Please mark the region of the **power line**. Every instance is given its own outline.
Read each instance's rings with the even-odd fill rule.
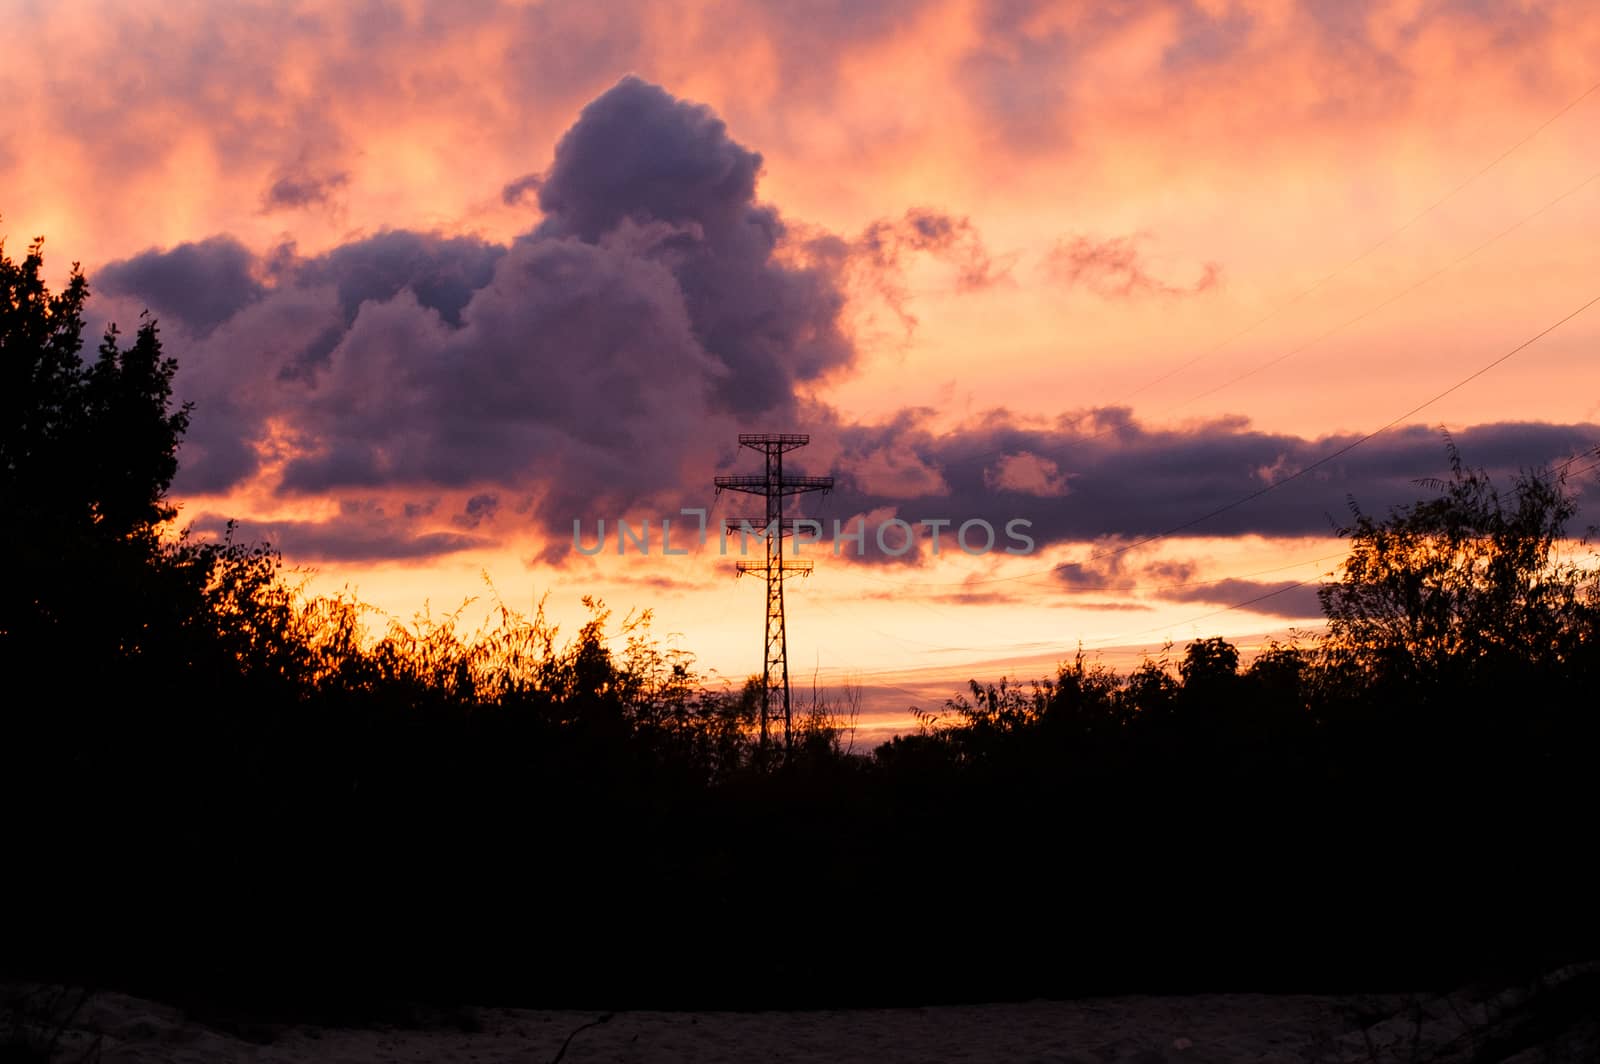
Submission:
[[[1209,612],[1179,621],[1159,625],[1143,630],[1098,638],[1089,642],[1093,644],[1115,644],[1144,635],[1160,631],[1170,631],[1176,628],[1186,627],[1211,618],[1248,607],[1311,584],[1333,574],[1329,571],[1250,597]],[[1222,578],[1211,581],[1198,581],[1191,584],[1168,585],[1164,588],[1157,587],[1138,589],[1149,591],[1168,589],[1205,584],[1223,583],[1236,579],[1248,579],[1252,575],[1258,576],[1288,568],[1343,556],[1345,555],[1331,555],[1283,566],[1253,574]],[[1554,469],[1564,471],[1574,463],[1584,458],[1600,453],[1600,446],[1578,453]],[[906,670],[885,670],[877,673],[867,673],[859,672],[852,674],[860,678],[868,678],[884,675],[893,675]],[[1600,460],[1596,460],[1576,471],[1572,476],[1578,476],[1595,469],[1600,469]],[[1600,296],[1550,327],[1554,328],[1600,300]],[[888,687],[916,697],[915,693],[904,688],[881,683],[879,686]],[[896,639],[901,638],[874,629],[870,629],[881,635]],[[1512,351],[1501,360],[1516,352]],[[1447,394],[1450,389],[1440,395]],[[1536,335],[1533,340],[1539,339]],[[1381,428],[1378,432],[1386,430]]]
[[[1090,644],[1111,645],[1159,631],[1167,631],[1192,625],[1211,618],[1248,607],[1322,580],[1333,574],[1331,570],[1239,601],[1209,612],[1175,622],[1166,623],[1142,630],[1092,639]],[[1225,583],[1235,580],[1243,580],[1344,556],[1343,551],[1339,554],[1323,556],[1315,559],[1309,559],[1247,574],[1241,574],[1209,580],[1140,588],[1135,590],[1150,592]],[[1569,470],[1571,466],[1582,459],[1600,454],[1600,445],[1579,452],[1551,470],[1551,475],[1558,475]],[[1598,297],[1519,346],[1525,346],[1599,301]],[[851,674],[858,678],[871,678],[898,674],[906,670],[883,670],[876,672],[855,671]],[[907,639],[869,626],[868,629],[878,635],[904,643],[923,642]],[[1600,467],[1600,459],[1572,472],[1570,476],[1578,476]],[[915,692],[893,684],[878,684],[878,686],[900,691],[912,697],[918,697]],[[840,616],[822,603],[815,603],[833,616]],[[1435,397],[1434,401],[1453,390],[1459,384]],[[1514,354],[1520,347],[1501,357],[1502,361]],[[1373,435],[1391,428],[1392,424],[1376,431]],[[1482,374],[1490,365],[1473,376]],[[975,650],[971,648],[939,648]]]
[[[1565,476],[1572,465],[1586,458],[1600,456],[1600,444],[1595,444],[1575,453],[1569,458],[1549,471],[1548,477],[1553,478]],[[1596,468],[1600,463],[1595,463],[1577,471],[1573,476],[1579,476],[1591,469]]]
[[[1214,345],[1208,350],[1135,389],[1116,403],[1120,404],[1189,368],[1296,304],[1391,242],[1497,166],[1600,88],[1599,80],[1478,170],[1356,256],[1322,277],[1266,315]],[[1437,394],[1365,435],[1288,475],[1270,483],[1258,490],[1206,513],[1160,532],[1125,543],[1111,550],[1093,553],[1082,561],[1089,562],[1119,555],[1138,547],[1169,537],[1257,499],[1271,491],[1341,457],[1488,372],[1600,301],[1598,295],[1548,327]],[[1600,176],[1598,172],[1436,271],[1417,281],[1405,289],[1302,345],[1246,372],[1183,401],[1180,406],[1212,394],[1281,362],[1411,293],[1572,195]],[[1180,623],[1189,624],[1258,603],[1311,583],[1317,577],[1295,582]],[[966,586],[1033,579],[1054,574],[1073,562],[1055,566],[1047,570],[1010,577],[982,578],[937,584],[917,581],[918,586]],[[1250,577],[1237,576],[1168,586],[1164,589],[1222,583]],[[965,463],[1009,453],[1002,450],[958,461]],[[1096,439],[1114,430],[1112,425],[1087,439]],[[1295,563],[1253,575],[1261,575],[1306,563]],[[1580,473],[1600,466],[1600,461],[1585,467]],[[1562,467],[1563,471],[1581,456],[1576,456]],[[1102,587],[1095,590],[1114,590],[1118,588]],[[1115,640],[1131,636],[1109,637]],[[879,631],[890,638],[900,638]]]
[[[1600,469],[1600,461],[1596,461],[1578,470],[1574,473],[1570,474],[1571,478],[1576,478],[1592,470]]]
[[[1359,322],[1418,290],[1499,240],[1573,195],[1600,177],[1600,171],[1595,171],[1579,183],[1445,265],[1419,279],[1402,290],[1296,347],[1187,398],[1163,412],[1164,416],[1200,399],[1205,398],[1306,351],[1333,335]]]
[[[1337,267],[1245,327],[1228,335],[1194,357],[1102,406],[1121,406],[1133,398],[1203,361],[1300,302],[1389,244],[1500,164],[1589,97],[1600,90],[1599,80],[1568,102],[1533,129],[1466,178],[1357,255]],[[1378,310],[1427,282],[1572,194],[1600,174],[1596,174],[1453,262],[1442,270],[1418,282],[1398,295],[1375,306],[1304,345],[1217,387],[1184,400],[1175,409],[1213,393],[1307,348]],[[1007,454],[1005,449],[955,460],[961,465]],[[1085,438],[1098,439],[1113,430],[1114,425]],[[1091,415],[1092,411],[1076,418],[1075,426]]]
[[[1596,304],[1600,302],[1600,296],[1595,296],[1558,320],[1433,396],[1391,419],[1378,428],[1299,469],[1231,502],[1163,531],[1123,545],[1099,555],[1091,555],[1089,560],[1119,555],[1136,547],[1163,539],[1244,505],[1345,455],[1410,417],[1429,407],[1495,368]]]
[[[1187,530],[1257,499],[1347,454],[1487,373],[1600,302],[1598,294],[1551,324],[1436,394],[1386,422],[1379,427],[1289,474],[1270,482],[1261,488],[1197,516],[1156,533],[1141,537],[1107,550],[1093,553],[1078,562],[1066,563],[1030,573],[1004,577],[978,578],[960,581],[935,583],[917,582],[918,586],[966,586],[1017,581],[1059,571],[1066,564],[1079,564],[1116,556]]]
[[[1600,81],[1597,81],[1496,157],[1427,206],[1364,250],[1243,329],[1229,336],[1207,351],[1134,390],[1117,403],[1124,402],[1215,353],[1278,315],[1380,250],[1486,174],[1591,95],[1600,90]]]
[[[1406,287],[1318,334],[1314,337],[1266,361],[1188,397],[1162,411],[1159,416],[1165,417],[1196,401],[1213,395],[1302,353],[1413,293],[1580,191],[1600,177],[1600,171],[1595,171],[1581,181],[1441,267],[1421,277]],[[1009,450],[1003,448],[953,460],[948,466],[957,468],[1009,454]],[[1075,443],[1088,443],[1101,439],[1122,427],[1120,423],[1113,423],[1087,435],[1076,438]],[[1225,346],[1225,342],[1178,368],[1192,365]],[[1078,417],[1073,423],[1074,427],[1098,411],[1091,411]],[[1113,407],[1121,405],[1136,392],[1109,405]]]

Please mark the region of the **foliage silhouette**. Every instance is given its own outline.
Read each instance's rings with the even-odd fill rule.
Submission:
[[[1508,503],[1483,471],[1466,468],[1452,443],[1448,445],[1452,478],[1422,482],[1439,496],[1402,508],[1383,521],[1376,521],[1352,503],[1354,523],[1341,531],[1352,543],[1342,579],[1319,592],[1330,626],[1324,649],[1360,674],[1392,680],[1406,674],[1434,675],[1519,661],[1531,667],[1563,667],[1573,662],[1595,630],[1596,571],[1557,556],[1576,505],[1560,480],[1533,473],[1517,477]]]

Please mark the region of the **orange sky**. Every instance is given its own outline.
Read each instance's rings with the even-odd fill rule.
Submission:
[[[1120,403],[1149,431],[1230,424],[1309,441],[1379,428],[1600,294],[1600,11],[1593,4],[1148,2],[1119,5],[980,2],[606,4],[568,3],[28,4],[12,1],[0,89],[0,228],[12,253],[42,232],[53,282],[77,259],[88,273],[142,252],[226,234],[264,261],[287,241],[304,260],[390,229],[473,236],[502,245],[541,222],[535,196],[508,203],[506,184],[549,169],[556,143],[586,105],[630,73],[716,112],[733,140],[762,156],[757,199],[780,210],[793,241],[824,233],[850,240],[917,207],[966,221],[961,240],[939,252],[907,252],[890,273],[853,267],[839,275],[852,360],[796,387],[799,400],[826,404],[844,424],[875,426],[922,407],[921,428],[955,438],[1001,407],[1020,425]],[[1217,633],[1247,637],[1315,620],[1231,606],[1238,597],[1193,598],[1201,580],[1297,581],[1332,570],[1341,550],[1332,535],[1223,534],[1202,527],[1126,552],[1130,570],[1113,591],[1064,590],[1050,568],[1104,548],[1062,539],[1031,558],[945,556],[915,570],[828,558],[790,596],[791,672],[876,685],[875,711],[935,701],[984,661],[1035,676],[1081,644],[1123,663],[1128,650]],[[399,617],[482,593],[484,572],[508,601],[525,605],[547,591],[554,615],[576,620],[579,595],[596,592],[620,612],[644,606],[710,669],[735,681],[759,665],[761,592],[710,549],[686,557],[534,561],[552,537],[507,508],[473,529],[482,546],[397,560],[296,556],[292,534],[281,537],[289,561],[316,568],[315,590],[348,586]],[[1582,427],[1600,424],[1600,307],[1407,421],[1458,432],[1506,421]],[[283,495],[271,460],[253,478],[212,494],[179,493],[184,512],[314,524],[350,512],[351,492]],[[413,522],[410,534],[460,530],[443,519],[483,485],[439,484],[438,528]],[[916,475],[917,459],[884,448],[872,477]],[[413,486],[360,493],[374,507],[418,497]],[[130,329],[140,306],[108,297],[98,305]],[[1124,254],[1073,270],[1073,246]],[[705,506],[709,490],[720,439],[704,441]],[[1058,469],[1064,505],[1072,505],[1074,469]],[[297,437],[286,427],[277,454],[293,455]],[[1194,515],[1231,499],[1196,498]]]

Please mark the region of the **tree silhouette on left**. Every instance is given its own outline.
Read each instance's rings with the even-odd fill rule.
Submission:
[[[165,496],[177,467],[177,447],[188,422],[188,406],[172,407],[173,360],[163,356],[156,322],[146,314],[131,345],[123,349],[115,325],[108,329],[92,362],[81,357],[88,283],[75,262],[66,286],[53,294],[43,279],[42,239],[34,240],[22,261],[11,260],[0,242],[0,399],[0,492],[9,518],[0,534],[10,573],[0,605],[0,632],[13,649],[36,655],[41,642],[61,637],[68,617],[75,637],[81,633],[86,615],[105,617],[116,612],[104,599],[123,590],[128,574],[148,564],[159,552],[158,526],[175,515]]]
[[[188,406],[171,410],[171,382],[177,363],[163,356],[155,322],[146,315],[130,348],[121,350],[115,325],[108,329],[92,365],[80,357],[88,284],[76,263],[66,288],[53,295],[42,280],[42,240],[35,241],[20,264],[7,257],[0,241],[0,370],[5,374],[5,416],[0,426],[0,475],[8,507],[62,531],[89,532],[108,538],[142,537],[173,514],[164,497],[177,466],[176,448],[188,421]]]

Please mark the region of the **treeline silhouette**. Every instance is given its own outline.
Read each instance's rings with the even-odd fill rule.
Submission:
[[[187,409],[172,407],[173,366],[148,318],[127,348],[113,331],[90,362],[81,358],[85,281],[77,269],[60,294],[46,290],[38,243],[17,263],[0,252],[4,594],[0,601],[5,839],[6,974],[105,984],[192,1001],[335,1011],[401,998],[537,1004],[784,1006],[898,1003],[1136,990],[1392,988],[1574,958],[1595,948],[1592,856],[1600,618],[1596,570],[1571,559],[1572,492],[1550,471],[1523,473],[1505,494],[1461,461],[1416,504],[1376,518],[1353,509],[1343,577],[1322,592],[1329,627],[1311,643],[1270,646],[1247,663],[1221,638],[1121,674],[1076,654],[1048,682],[973,684],[907,735],[854,754],[840,703],[814,699],[790,757],[765,756],[753,737],[757,688],[709,690],[688,656],[663,649],[641,615],[616,624],[600,602],[573,636],[501,606],[494,626],[464,632],[459,615],[384,626],[353,599],[301,597],[267,545],[162,537]]]

